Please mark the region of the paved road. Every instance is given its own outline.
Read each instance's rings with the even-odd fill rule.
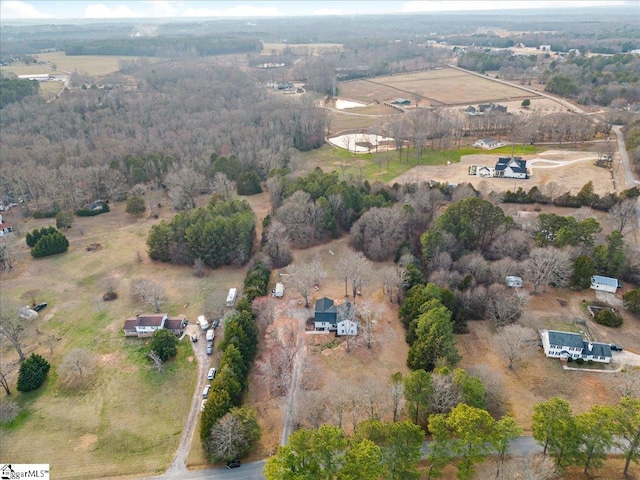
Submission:
[[[161,476],[147,477],[141,480],[195,480],[214,479],[237,480],[265,480],[262,471],[264,467],[265,461],[257,461],[259,462],[243,463],[239,468],[231,469],[227,469],[223,467],[191,471],[187,471],[171,474],[168,472]]]

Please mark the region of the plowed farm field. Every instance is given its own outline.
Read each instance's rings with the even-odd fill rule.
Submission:
[[[340,84],[340,96],[351,100],[369,103],[376,101],[381,103],[392,101],[397,98],[407,98],[413,102],[420,98],[420,105],[452,105],[473,104],[512,100],[522,98],[530,98],[535,95],[516,87],[503,84],[458,70],[450,68],[376,78],[369,80],[362,80]]]

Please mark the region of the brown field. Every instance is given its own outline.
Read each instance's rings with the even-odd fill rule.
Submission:
[[[4,71],[11,72],[17,75],[36,74],[42,74],[46,73],[55,74],[77,71],[81,73],[85,72],[91,76],[105,75],[111,73],[117,72],[119,68],[118,64],[119,60],[133,60],[140,57],[126,56],[68,56],[63,52],[51,52],[33,55],[40,62],[45,64],[29,65],[22,64],[3,66],[0,70]],[[151,62],[160,60],[155,57],[145,57]],[[55,65],[57,70],[52,67]]]
[[[40,82],[39,85],[40,89],[40,93],[44,98],[48,100],[52,98],[60,92],[64,88],[64,83],[55,81],[48,82]]]
[[[146,255],[145,239],[151,225],[175,215],[169,207],[155,208],[161,219],[146,218],[136,219],[124,213],[124,204],[111,205],[112,212],[96,217],[76,218],[73,227],[65,232],[72,246],[66,254],[33,261],[22,239],[19,244],[19,258],[13,270],[0,276],[1,301],[25,302],[21,297],[26,290],[39,289],[38,301],[47,301],[50,305],[42,312],[35,331],[23,340],[25,353],[38,352],[49,360],[52,366],[48,381],[36,392],[25,394],[15,392],[17,369],[15,352],[4,339],[0,345],[0,359],[14,392],[11,396],[26,411],[26,417],[14,428],[2,430],[1,460],[19,463],[37,463],[45,458],[58,478],[74,479],[161,473],[166,469],[175,453],[191,403],[197,378],[190,342],[184,340],[183,354],[163,381],[154,376],[137,352],[146,340],[123,338],[121,330],[124,319],[149,308],[132,300],[129,293],[130,280],[137,278],[149,278],[163,286],[168,299],[165,310],[173,315],[185,315],[192,323],[201,312],[206,298],[212,296],[222,302],[230,286],[242,286],[245,268],[220,268],[203,278],[195,278],[190,267],[151,262]],[[98,358],[98,369],[93,383],[84,390],[68,392],[59,385],[56,371],[64,355],[73,347],[89,348]],[[4,219],[23,233],[56,222],[52,220],[21,219],[19,208],[5,212]],[[119,297],[113,302],[102,302],[102,279],[110,275],[114,276]],[[44,342],[50,333],[59,338],[52,353]],[[85,251],[84,246],[96,242],[102,245],[97,251]],[[8,399],[2,390],[0,402]],[[136,260],[137,252],[141,254],[142,262]]]
[[[362,80],[340,84],[341,96],[357,101],[370,102],[376,100],[380,102],[389,101],[395,98],[400,97],[415,101],[416,97],[425,97],[421,102],[421,106],[425,103],[455,105],[485,103],[493,101],[531,97],[531,94],[516,87],[502,84],[454,69],[448,68],[436,70],[384,77],[380,77],[370,80]]]

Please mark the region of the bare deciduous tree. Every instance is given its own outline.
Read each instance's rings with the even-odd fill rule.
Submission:
[[[193,268],[193,272],[194,276],[201,278],[205,276],[206,275],[206,271],[204,261],[200,258],[196,258],[194,261]]]
[[[272,220],[266,231],[266,244],[264,249],[266,254],[268,255],[274,268],[280,268],[284,267],[290,263],[292,259],[290,240],[286,227],[280,221],[273,219]]]
[[[497,478],[494,464],[479,464],[477,468],[476,478],[493,478],[496,480],[511,480],[515,479],[530,480],[559,480],[562,478],[558,473],[553,457],[538,455],[533,456],[511,457],[506,460],[502,465]]]
[[[545,293],[550,282],[559,287],[565,286],[572,272],[572,265],[568,252],[551,247],[544,248],[535,248],[531,251],[530,256],[526,263],[525,276],[534,283],[534,293],[537,293],[542,286]]]
[[[255,315],[258,326],[264,331],[273,323],[276,318],[277,308],[279,301],[270,296],[266,297],[257,297],[252,304],[252,309]]]
[[[508,361],[508,368],[514,370],[514,365],[526,352],[532,348],[535,343],[535,339],[534,332],[529,328],[524,327],[518,324],[511,324],[503,327],[499,330],[495,338],[495,343],[496,349],[503,358]]]
[[[235,190],[235,185],[233,181],[229,180],[225,174],[221,172],[217,172],[214,177],[213,182],[212,188],[213,192],[220,196],[223,200],[230,200],[232,197]]]
[[[314,280],[314,287],[320,288],[321,284],[321,280],[326,277],[326,272],[323,268],[322,260],[317,252],[311,261],[310,266],[313,272]]]
[[[356,297],[361,291],[362,286],[367,282],[371,275],[372,270],[370,261],[360,252],[354,252],[348,249],[340,256],[338,268],[341,275],[345,282],[345,296],[348,296],[347,288],[349,281],[351,284],[352,295],[355,302]]]
[[[360,318],[360,325],[365,344],[368,349],[372,349],[372,344],[379,340],[375,337],[374,332],[376,326],[382,317],[381,306],[365,300],[358,305],[357,313]]]
[[[163,288],[159,285],[147,279],[140,279],[132,281],[131,286],[132,295],[138,300],[148,304],[153,308],[156,313],[160,312],[162,305],[166,300]]]
[[[19,356],[20,361],[24,361],[26,357],[22,351],[21,346],[21,340],[25,334],[25,329],[17,315],[3,310],[0,314],[0,337],[6,338],[12,344]]]
[[[80,386],[85,383],[91,376],[94,370],[95,364],[95,358],[89,350],[81,348],[74,348],[66,355],[62,361],[58,370],[62,383],[68,387]]]
[[[400,268],[387,267],[382,270],[381,275],[383,291],[383,295],[387,296],[390,303],[399,302],[399,294],[404,284],[402,273],[405,270]]]
[[[11,395],[11,392],[6,378],[5,371],[2,370],[4,369],[0,369],[0,386],[2,386],[5,391],[7,395]]]
[[[484,386],[486,394],[485,398],[487,409],[496,419],[506,414],[509,407],[509,397],[507,389],[504,372],[483,364],[467,368],[467,373],[471,376],[479,378]]]
[[[231,459],[238,458],[241,453],[247,449],[248,445],[248,441],[245,429],[239,417],[229,412],[211,427],[211,434],[207,443],[208,450],[212,457],[218,459]]]
[[[301,295],[305,303],[305,308],[309,308],[310,304],[310,295],[315,282],[315,274],[309,263],[305,264],[292,264],[288,266],[286,270],[288,275],[286,278],[287,283],[296,291]]]
[[[326,422],[328,413],[328,403],[323,393],[317,390],[303,390],[299,392],[295,416],[297,424],[311,428],[319,428],[322,424]]]
[[[154,367],[159,374],[163,369],[163,364],[162,360],[158,354],[153,350],[152,350],[148,352],[148,356],[153,362],[153,369]]]
[[[295,357],[298,350],[298,326],[296,320],[292,319],[277,327],[269,329],[267,333],[267,339],[268,347],[262,356],[256,363],[259,370],[262,374],[262,379],[266,384],[272,396],[286,396],[290,390]]]
[[[178,170],[168,173],[165,178],[165,182],[168,191],[168,195],[173,206],[178,210],[191,209],[196,207],[195,197],[203,190],[206,184],[206,178],[195,170],[185,166]]]
[[[496,324],[499,327],[513,323],[521,316],[523,309],[527,302],[526,294],[515,289],[507,287],[501,284],[492,284],[488,289],[488,300],[486,308],[487,314]]]
[[[620,372],[615,374],[613,385],[614,390],[619,393],[621,397],[627,397],[640,398],[640,368],[628,366],[627,366]]]
[[[614,205],[609,212],[614,224],[614,228],[624,235],[628,234],[636,225],[635,219],[637,208],[637,199],[633,198],[628,198]]]
[[[462,401],[464,400],[459,387],[454,382],[452,373],[445,374],[432,374],[433,392],[430,399],[430,413],[447,413]]]

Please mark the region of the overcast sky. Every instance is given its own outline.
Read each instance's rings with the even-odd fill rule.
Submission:
[[[446,11],[511,10],[530,8],[546,9],[587,6],[622,5],[638,5],[640,15],[640,0],[626,0],[518,1],[465,0],[389,1],[284,1],[256,0],[236,1],[212,1],[206,0],[192,1],[128,0],[27,0],[23,1],[9,0],[0,0],[0,18],[4,20],[25,19],[91,19],[136,18],[182,18],[215,17],[219,18],[240,17],[248,18],[294,16],[410,13],[417,12],[422,13]]]

